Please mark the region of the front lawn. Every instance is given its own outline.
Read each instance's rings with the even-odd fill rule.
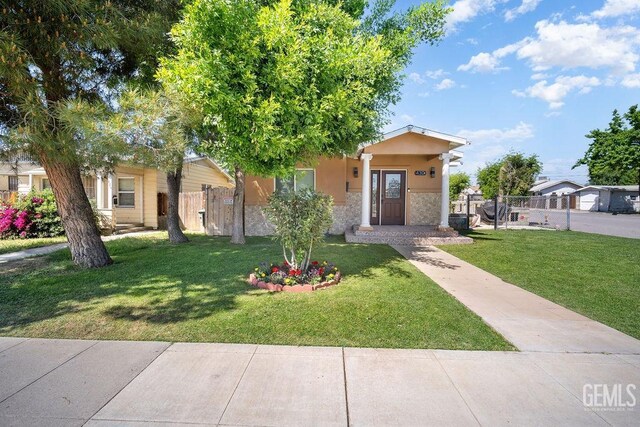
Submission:
[[[525,230],[483,230],[468,233],[476,241],[473,245],[444,246],[440,248],[495,275],[504,280],[635,337],[640,339],[640,240],[575,232],[568,232]]]
[[[58,243],[62,243],[67,241],[65,236],[58,236],[60,237],[43,238],[21,239],[0,239],[0,254],[8,253],[28,249],[45,246]]]
[[[250,238],[245,246],[229,245],[229,239],[191,235],[191,244],[176,246],[166,243],[164,233],[106,242],[116,264],[97,270],[81,270],[71,265],[67,250],[0,272],[0,335],[59,338],[226,342],[274,344],[415,348],[513,350],[510,344],[387,245],[346,245],[343,239],[335,238],[317,250],[314,258],[336,262],[345,276],[338,286],[308,294],[271,293],[251,287],[243,281],[260,261],[281,261],[281,249],[267,238]]]

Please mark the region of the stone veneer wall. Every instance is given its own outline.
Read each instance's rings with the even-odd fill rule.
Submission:
[[[410,213],[409,224],[414,225],[438,225],[440,222],[441,195],[438,193],[409,193]]]
[[[330,234],[343,234],[347,228],[359,223],[360,215],[361,193],[347,193],[347,203],[344,205],[338,205],[333,207],[333,224],[329,231]],[[265,236],[273,234],[274,229],[272,224],[268,222],[261,206],[251,205],[245,205],[245,234],[248,236]]]

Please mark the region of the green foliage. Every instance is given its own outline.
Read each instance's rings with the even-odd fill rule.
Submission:
[[[596,129],[591,131],[586,137],[592,140],[588,149],[584,156],[575,163],[574,168],[584,164],[588,167],[590,184],[603,185],[610,184],[615,185],[636,184],[640,185],[640,112],[637,105],[633,105],[622,118],[616,109],[613,113],[613,116],[608,128],[604,130]]]
[[[165,35],[180,12],[180,0],[155,1],[143,0],[133,2],[122,0],[54,0],[48,1],[0,0],[0,119],[5,131],[0,134],[0,152],[18,150],[42,157],[50,156],[80,165],[111,164],[119,147],[103,147],[93,140],[85,138],[81,128],[75,126],[81,112],[75,104],[80,101],[96,103],[106,109],[111,103],[111,98],[124,81],[150,82],[155,71],[158,54],[168,53],[170,45]]]
[[[446,11],[440,2],[414,8],[404,14],[387,17],[389,8],[384,9],[365,25],[356,19],[364,12],[364,2],[313,1],[309,0],[251,1],[195,0],[187,6],[183,20],[171,30],[171,35],[178,48],[177,54],[162,61],[159,79],[179,93],[184,93],[193,105],[201,109],[213,136],[201,149],[220,157],[227,165],[238,165],[251,174],[281,176],[291,172],[299,162],[308,163],[320,156],[331,156],[354,152],[360,142],[374,138],[384,121],[388,105],[398,99],[401,72],[409,60],[411,50],[420,40],[434,41],[441,37]],[[375,5],[391,3],[382,0]]]
[[[499,183],[500,169],[502,164],[500,160],[486,164],[484,168],[479,168],[476,174],[478,184],[482,192],[483,197],[486,199],[494,199],[499,193]]]
[[[450,201],[456,200],[462,191],[466,188],[470,186],[471,182],[470,176],[464,172],[458,172],[450,175],[449,182],[449,193]]]
[[[522,153],[509,153],[502,158],[495,162],[489,163],[483,168],[478,169],[477,176],[477,181],[481,188],[482,192],[484,198],[489,199],[501,195],[523,196],[528,195],[529,190],[542,170],[542,164],[538,159],[537,155],[526,156]]]
[[[306,189],[296,192],[290,191],[273,193],[269,198],[265,211],[268,219],[275,227],[274,239],[281,243],[285,259],[292,269],[306,271],[309,266],[312,248],[323,239],[325,234],[332,224],[332,210],[333,202],[332,197]]]
[[[17,237],[24,238],[40,238],[60,236],[64,234],[64,230],[61,219],[58,213],[54,195],[50,189],[46,189],[41,191],[33,190],[27,194],[19,197],[17,201],[11,206],[0,208],[5,214],[11,209],[15,211],[12,227],[1,234],[5,238],[13,238]]]

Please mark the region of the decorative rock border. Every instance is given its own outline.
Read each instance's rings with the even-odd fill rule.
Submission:
[[[289,292],[298,293],[311,292],[336,285],[341,281],[341,273],[339,271],[332,280],[313,285],[309,284],[299,285],[284,285],[261,281],[252,272],[249,276],[248,283],[252,286],[274,292]]]

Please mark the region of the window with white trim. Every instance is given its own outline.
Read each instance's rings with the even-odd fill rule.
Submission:
[[[297,169],[294,175],[285,178],[275,177],[275,191],[279,193],[291,191],[298,191],[304,189],[308,189],[315,190],[315,169]]]
[[[50,189],[51,187],[50,180],[47,178],[42,178],[41,180],[41,184],[42,190]]]
[[[18,191],[19,184],[19,180],[17,176],[9,176],[8,179],[8,190],[11,191]]]
[[[118,178],[118,207],[128,207],[132,208],[135,207],[135,178]]]
[[[96,178],[89,176],[83,176],[82,181],[85,192],[87,195],[89,199],[96,199]]]

